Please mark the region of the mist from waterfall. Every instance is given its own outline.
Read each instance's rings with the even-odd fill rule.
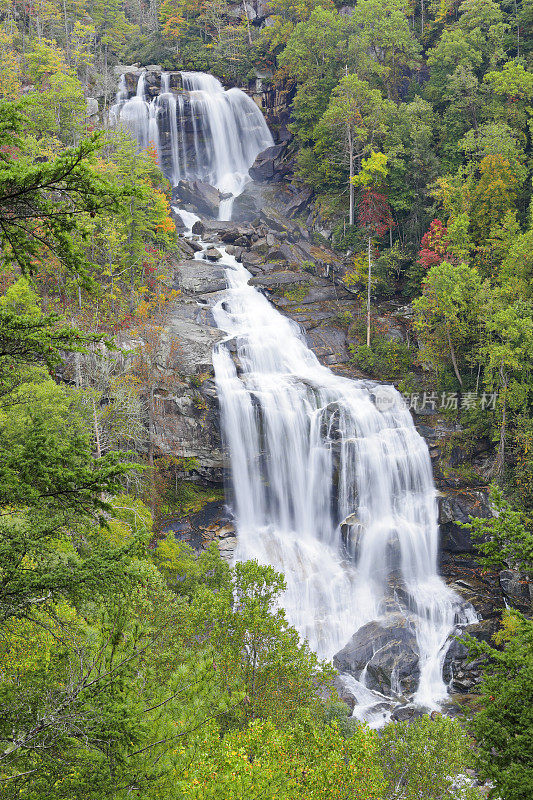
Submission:
[[[159,165],[173,186],[183,179],[198,179],[217,187],[220,191],[233,196],[239,195],[249,180],[248,171],[258,153],[274,143],[261,111],[252,99],[238,88],[224,89],[221,83],[211,75],[195,72],[180,72],[183,90],[171,90],[170,73],[162,73],[160,93],[151,100],[147,100],[145,72],[138,77],[136,94],[128,99],[125,80],[122,76],[115,104],[109,113],[113,124],[123,124],[135,137],[141,150],[151,145],[156,152]]]

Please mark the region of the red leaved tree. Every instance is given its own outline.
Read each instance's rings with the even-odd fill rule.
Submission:
[[[421,247],[417,261],[416,262],[428,270],[433,266],[440,263],[445,260],[451,263],[456,263],[456,260],[448,250],[449,240],[446,226],[438,219],[434,219],[431,223],[429,229],[422,238]]]

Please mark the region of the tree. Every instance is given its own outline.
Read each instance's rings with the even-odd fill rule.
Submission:
[[[94,571],[94,555],[78,553],[66,528],[69,520],[85,521],[101,517],[109,508],[103,493],[116,493],[121,487],[120,480],[130,466],[117,452],[98,460],[93,459],[92,432],[81,415],[74,413],[69,389],[55,384],[43,368],[57,366],[64,350],[80,349],[85,342],[96,337],[86,337],[70,329],[53,327],[58,318],[43,316],[26,282],[21,280],[0,301],[0,482],[0,506],[5,510],[0,519],[2,529],[1,554],[2,573],[0,597],[1,617],[6,618],[24,613],[32,606],[45,604],[49,598],[85,590],[86,585],[94,586],[100,579]],[[116,552],[97,566],[106,571],[121,554]],[[64,541],[67,552],[63,561],[54,555],[60,540]]]
[[[0,298],[0,397],[8,394],[25,379],[24,368],[28,365],[46,367],[49,371],[58,367],[67,352],[80,352],[91,342],[99,341],[102,337],[92,334],[86,334],[61,324],[60,316],[54,314],[44,315],[38,304],[38,298],[26,280],[22,278],[9,288],[5,295]]]
[[[0,29],[0,97],[12,101],[17,99],[19,95],[21,86],[21,68],[17,51],[16,51],[14,34],[2,27]]]
[[[214,597],[211,593],[199,594],[198,600],[203,622],[198,629],[209,628],[209,639],[216,653],[217,672],[228,687],[245,687],[246,703],[234,710],[233,724],[243,725],[257,718],[270,718],[280,725],[285,725],[296,718],[300,709],[305,707],[317,709],[319,702],[315,686],[329,686],[333,675],[332,669],[324,663],[319,662],[306,643],[302,643],[296,631],[290,627],[278,602],[285,585],[283,577],[270,566],[261,566],[253,561],[235,564],[230,588]]]
[[[518,131],[521,138],[525,136],[525,129],[529,115],[528,107],[533,97],[533,76],[517,58],[505,63],[500,71],[492,71],[485,73],[484,82],[490,89],[495,99],[494,107],[490,110],[496,119],[501,118]]]
[[[362,162],[361,169],[358,175],[351,178],[351,184],[363,187],[359,203],[358,216],[358,224],[368,235],[368,280],[367,303],[367,347],[370,347],[370,317],[372,274],[372,236],[380,238],[395,225],[386,196],[380,189],[386,180],[388,172],[387,165],[387,158],[384,154],[372,152],[371,156]]]
[[[195,759],[187,773],[180,778],[177,796],[190,800],[236,800],[260,797],[271,800],[344,800],[348,797],[358,800],[377,800],[382,797],[383,778],[377,755],[378,738],[376,733],[362,726],[358,727],[350,738],[344,738],[335,725],[319,725],[304,712],[290,730],[279,730],[268,720],[255,720],[245,730],[228,733],[219,743],[211,740],[204,749],[204,760]]]
[[[269,18],[269,25],[264,27],[261,31],[261,43],[268,47],[271,54],[276,57],[287,43],[296,25],[307,20],[316,8],[321,8],[333,11],[334,5],[331,0],[304,0],[295,3],[294,0],[271,0],[269,7],[271,14]]]
[[[531,356],[533,345],[533,309],[530,301],[519,301],[509,304],[503,293],[495,291],[492,302],[487,303],[484,308],[484,325],[487,334],[480,349],[479,356],[485,366],[484,380],[487,387],[492,391],[498,390],[498,403],[500,418],[498,441],[498,449],[495,470],[496,477],[501,477],[505,463],[505,450],[507,430],[507,413],[509,408],[515,412],[522,408],[529,392],[530,378],[533,366]]]
[[[69,271],[76,274],[84,285],[91,286],[86,253],[82,246],[85,231],[79,218],[82,213],[93,215],[102,212],[118,211],[123,201],[136,196],[139,191],[128,185],[120,186],[98,174],[94,168],[94,158],[102,143],[102,136],[97,134],[84,140],[76,147],[66,149],[51,160],[39,163],[23,155],[22,135],[25,118],[19,107],[0,101],[0,211],[1,255],[4,263],[16,262],[24,274],[34,274],[39,263],[52,257],[56,259]]]
[[[473,351],[480,342],[481,326],[480,308],[482,301],[482,282],[476,269],[465,264],[454,264],[444,261],[430,268],[424,283],[422,296],[413,302],[416,316],[415,326],[421,338],[423,357],[437,368],[450,359],[458,383],[463,387],[463,381],[460,370],[462,360],[468,355],[473,358]]]
[[[361,0],[355,5],[350,21],[350,28],[353,32],[349,40],[350,55],[353,59],[354,71],[370,82],[384,89],[389,100],[398,99],[402,80],[407,72],[417,68],[420,48],[410,29],[406,15],[406,7],[403,0],[386,0],[382,2],[375,0]]]
[[[343,59],[341,47],[345,34],[345,26],[342,18],[331,9],[320,6],[312,11],[307,19],[298,23],[292,33],[280,58],[280,65],[284,68],[302,84],[313,78],[326,79],[334,75]]]
[[[383,796],[392,800],[418,800],[423,797],[428,800],[440,800],[449,797],[460,797],[464,800],[475,800],[478,796],[477,790],[472,788],[453,789],[457,778],[471,762],[471,743],[467,734],[458,721],[439,715],[432,720],[427,714],[413,722],[392,723],[385,727],[380,738],[380,759],[386,782],[386,787]]]
[[[524,573],[533,575],[533,535],[530,529],[530,521],[522,511],[514,509],[509,501],[505,499],[501,491],[496,486],[492,486],[490,495],[494,513],[491,518],[473,517],[464,525],[477,541],[477,548],[481,554],[480,562],[490,568],[505,569],[510,565]]]
[[[378,90],[371,89],[368,83],[359,79],[356,75],[347,74],[341,80],[332,95],[329,103],[314,132],[315,144],[315,152],[327,165],[332,156],[348,167],[349,215],[349,225],[355,224],[355,177],[361,168],[363,156],[371,151],[385,133],[385,116],[387,105]]]
[[[479,176],[472,194],[472,223],[477,230],[478,239],[483,240],[494,226],[501,221],[507,212],[512,208],[517,195],[518,181],[512,170],[510,162],[501,155],[486,155],[479,165]]]
[[[431,202],[429,188],[435,180],[439,171],[439,161],[436,150],[437,116],[434,112],[430,103],[418,96],[412,102],[402,103],[389,107],[390,113],[387,123],[387,134],[384,144],[387,150],[389,174],[387,183],[388,187],[389,201],[393,210],[399,239],[404,243],[417,246],[430,220],[430,208]]]
[[[170,216],[169,202],[164,191],[167,185],[152,151],[137,153],[135,141],[128,135],[118,132],[108,143],[108,160],[102,168],[105,179],[114,185],[136,186],[135,192],[130,193],[112,220],[116,236],[120,238],[114,257],[110,251],[110,246],[114,241],[114,237],[109,235],[109,227],[101,216],[93,217],[98,244],[102,251],[104,268],[111,279],[112,290],[119,291],[113,273],[126,274],[129,285],[129,311],[133,312],[135,305],[135,290],[138,285],[150,281],[150,275],[157,275],[164,271],[176,237],[176,228]]]
[[[474,716],[472,727],[476,741],[477,767],[482,777],[494,782],[493,794],[505,800],[528,800],[533,789],[533,623],[514,610],[504,616],[501,630],[495,637],[496,643],[503,646],[503,651],[486,643],[467,638],[470,654],[475,658],[485,658],[482,681],[479,688],[481,699],[481,710]]]
[[[428,269],[444,260],[453,261],[448,250],[449,244],[447,229],[439,219],[435,219],[431,222],[429,230],[423,235],[418,261],[425,269]]]

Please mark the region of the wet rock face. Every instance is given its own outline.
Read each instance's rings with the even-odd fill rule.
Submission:
[[[507,569],[499,572],[499,584],[504,595],[509,604],[523,613],[531,613],[533,602],[533,586],[529,580],[522,574],[515,570]]]
[[[461,492],[451,493],[439,499],[439,520],[441,535],[441,549],[453,553],[474,553],[476,549],[468,530],[462,527],[472,517],[489,517],[493,514],[490,509],[487,491],[472,491],[467,493]]]
[[[173,188],[172,193],[173,199],[177,202],[184,208],[190,207],[192,211],[202,216],[207,216],[217,219],[221,202],[231,196],[224,194],[210,184],[197,180],[180,180],[178,184]]]
[[[176,266],[174,270],[175,282],[175,287],[183,292],[190,293],[199,294],[216,292],[224,290],[226,286],[225,274],[223,269],[210,264],[195,260],[188,260]]]
[[[285,144],[278,144],[270,147],[260,153],[257,157],[249,172],[251,178],[255,181],[271,181],[277,176],[281,162],[281,157],[285,150]]]
[[[347,672],[358,680],[365,671],[365,683],[368,688],[388,694],[404,691],[415,692],[419,676],[419,652],[414,631],[405,617],[398,613],[391,613],[383,620],[370,622],[354,634],[346,646],[334,656],[333,664],[340,672]]]
[[[149,65],[145,67],[141,67],[130,65],[117,64],[114,68],[114,73],[117,80],[123,76],[125,81],[125,86],[129,96],[135,95],[137,88],[138,79],[144,72],[145,78],[145,91],[147,96],[151,98],[161,94],[161,78],[163,70],[160,65]],[[170,91],[182,92],[182,80],[180,72],[170,72],[168,78]]]

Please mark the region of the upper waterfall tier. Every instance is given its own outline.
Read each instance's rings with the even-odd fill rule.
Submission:
[[[159,86],[159,93],[149,98],[144,71],[138,78],[135,93],[130,96],[124,75],[120,82],[115,104],[110,111],[111,123],[124,125],[135,137],[141,150],[151,145],[155,149],[160,167],[174,186],[182,179],[200,179],[229,194],[239,195],[248,179],[248,171],[258,153],[272,145],[273,141],[261,111],[250,97],[236,87],[225,91],[219,80],[210,75],[196,72],[162,73]]]

